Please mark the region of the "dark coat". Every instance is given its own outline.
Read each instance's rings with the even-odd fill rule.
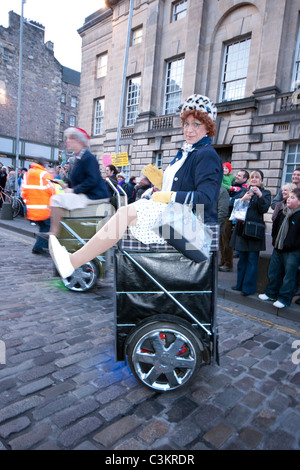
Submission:
[[[105,183],[100,174],[99,165],[95,156],[91,154],[89,150],[86,150],[83,154],[80,159],[76,159],[71,171],[70,178],[70,185],[73,190],[75,194],[84,194],[90,199],[94,200],[108,198],[109,194]]]
[[[235,224],[230,244],[231,247],[238,251],[246,251],[248,252],[261,251],[266,249],[265,236],[264,236],[263,240],[256,240],[247,238],[242,236],[243,228],[243,222],[238,222]],[[251,221],[255,222],[264,223],[264,219],[263,215],[267,212],[270,206],[271,202],[271,195],[270,191],[263,188],[260,188],[263,197],[259,198],[255,193],[250,201],[250,204],[246,216],[246,221]],[[246,189],[239,191],[238,198],[242,198],[248,190]]]
[[[220,226],[220,235],[224,233],[225,225],[225,221],[228,214],[229,200],[229,194],[225,187],[221,186],[217,204],[218,222]]]
[[[127,194],[128,198],[128,204],[135,202],[136,198],[136,192],[135,185],[130,181],[129,181],[126,187],[127,188],[124,188]]]
[[[277,251],[289,252],[293,251],[300,250],[300,211],[298,211],[289,217],[289,226],[288,231],[283,244],[283,249]],[[273,223],[272,230],[272,237],[273,247],[277,237],[279,229],[282,224],[285,217],[282,210],[280,210],[276,218]]]
[[[218,223],[218,219],[216,205],[222,181],[223,171],[221,160],[217,153],[211,145],[207,144],[196,148],[188,157],[182,166],[177,172],[174,178],[171,190],[176,192],[176,202],[184,203],[188,193],[192,191],[194,194],[194,205],[204,205],[204,219],[205,223]]]
[[[6,173],[2,173],[0,169],[0,187],[3,189],[5,189],[7,179],[7,175]]]

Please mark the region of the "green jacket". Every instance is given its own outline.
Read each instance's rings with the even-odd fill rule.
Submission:
[[[233,182],[235,180],[235,176],[231,174],[227,174],[229,175],[223,175],[222,181],[222,185],[225,189],[229,190],[227,191],[229,192]]]

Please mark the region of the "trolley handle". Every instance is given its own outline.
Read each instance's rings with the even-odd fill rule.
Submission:
[[[121,202],[120,193],[118,190],[118,189],[119,188],[125,197],[125,203],[126,207],[128,203],[127,199],[127,195],[123,188],[120,186],[116,187],[111,181],[107,176],[106,181],[112,189],[115,194],[117,197],[117,204],[118,208],[121,207]]]

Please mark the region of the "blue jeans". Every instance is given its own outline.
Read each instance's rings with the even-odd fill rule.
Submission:
[[[236,285],[237,289],[242,290],[246,294],[254,294],[256,291],[256,287],[258,271],[258,266],[259,252],[251,252],[239,251],[239,259],[237,267],[237,283]]]
[[[40,251],[46,249],[48,249],[48,240],[42,238],[38,236],[37,235],[36,241],[33,247],[34,250]],[[42,233],[49,232],[50,230],[50,218],[48,218],[48,219],[40,221],[35,221],[35,222],[39,227],[39,232]]]
[[[265,293],[268,297],[276,299],[288,307],[290,305],[296,288],[297,277],[297,273],[300,262],[300,249],[292,252],[281,252],[274,248],[270,261],[268,271],[269,283],[266,289]]]

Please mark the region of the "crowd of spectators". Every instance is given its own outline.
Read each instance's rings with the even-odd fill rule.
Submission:
[[[223,212],[225,198],[224,189],[229,195],[228,210],[227,215],[220,226],[220,255],[219,272],[231,272],[233,268],[233,258],[238,256],[237,271],[237,282],[231,289],[239,291],[245,296],[255,293],[257,283],[259,254],[266,249],[264,214],[273,208],[271,233],[273,248],[268,271],[269,284],[267,285],[265,293],[259,295],[260,300],[271,301],[275,307],[280,309],[290,305],[294,296],[298,296],[300,292],[299,280],[300,276],[300,168],[296,168],[293,173],[291,183],[285,183],[271,202],[271,192],[264,186],[264,176],[261,170],[252,171],[249,176],[248,170],[240,169],[235,176],[231,173],[231,165],[227,162],[223,164],[224,175],[218,203],[219,208],[223,202]],[[247,203],[246,215],[244,220],[232,217],[233,205],[238,198]],[[300,297],[295,300],[295,304],[300,304]],[[247,231],[250,225],[252,232]]]

